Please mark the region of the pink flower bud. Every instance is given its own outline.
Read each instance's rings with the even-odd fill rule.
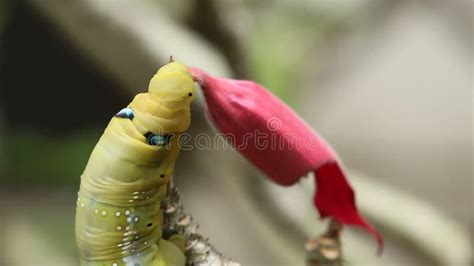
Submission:
[[[317,190],[314,199],[314,203],[322,218],[327,217],[332,217],[345,224],[361,226],[374,236],[381,252],[383,245],[383,240],[381,234],[361,216],[356,206],[354,192],[349,182],[337,156],[328,144],[301,118],[288,106],[267,90],[255,82],[214,77],[197,68],[190,68],[193,77],[201,86],[205,96],[208,117],[218,130],[225,134],[239,152],[272,180],[280,185],[287,186],[294,184],[302,177],[313,171],[316,177]]]

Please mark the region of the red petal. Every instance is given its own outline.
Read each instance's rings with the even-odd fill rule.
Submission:
[[[354,192],[347,180],[346,175],[339,165],[338,161],[334,161],[323,165],[316,169],[315,173],[317,188],[317,192],[314,196],[314,203],[322,217],[330,216],[335,218],[345,224],[350,224],[360,226],[364,228],[374,236],[377,242],[379,248],[378,253],[381,254],[383,247],[383,239],[381,234],[361,216],[356,207],[355,202],[355,197]]]
[[[234,148],[238,150],[251,162],[276,183],[287,186],[295,183],[309,172],[314,171],[316,175],[317,187],[314,203],[322,217],[331,216],[346,224],[358,225],[366,229],[376,238],[380,249],[382,245],[382,238],[376,229],[365,221],[356,209],[354,193],[340,165],[338,158],[329,145],[288,106],[257,83],[252,82],[214,77],[197,68],[190,68],[194,77],[200,84],[204,92],[208,115],[216,127],[230,139]]]

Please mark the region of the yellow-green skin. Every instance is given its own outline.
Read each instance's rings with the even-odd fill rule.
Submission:
[[[138,94],[128,107],[133,110],[134,118],[113,117],[96,146],[82,175],[76,210],[76,238],[82,265],[99,265],[116,266],[120,265],[145,266],[185,265],[185,258],[181,246],[161,238],[163,216],[160,204],[166,194],[167,186],[173,174],[175,163],[179,153],[178,141],[180,134],[188,129],[190,122],[190,106],[194,93],[194,83],[187,66],[176,62],[172,62],[162,67],[150,81],[148,93]],[[169,144],[164,147],[149,144],[145,135],[150,132],[156,134],[173,134]]]

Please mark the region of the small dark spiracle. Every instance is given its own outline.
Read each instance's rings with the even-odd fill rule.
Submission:
[[[126,118],[132,120],[134,118],[134,114],[132,109],[127,107],[120,110],[115,116],[115,117],[122,118]]]
[[[159,134],[147,133],[145,136],[149,145],[163,146],[167,146],[170,142],[173,136],[173,134],[165,134],[163,135]]]

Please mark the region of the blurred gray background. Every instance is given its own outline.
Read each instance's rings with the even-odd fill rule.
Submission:
[[[472,171],[473,5],[471,1],[307,0],[246,1],[230,0],[166,0],[117,1],[0,0],[0,265],[77,265],[74,237],[74,205],[80,175],[92,149],[111,116],[128,103],[136,93],[144,91],[153,73],[173,55],[178,60],[218,75],[256,80],[287,102],[333,145],[349,170],[361,208],[385,235],[387,245],[383,257],[375,257],[375,245],[365,233],[352,227],[344,231],[343,241],[347,265],[472,265],[473,208],[473,178]],[[185,205],[201,226],[201,231],[226,255],[246,265],[304,265],[304,240],[323,231],[327,224],[320,220],[311,205],[311,183],[306,181],[291,188],[280,188],[269,182],[239,155],[231,150],[192,151],[182,152],[177,164],[175,180],[183,195]],[[202,101],[197,101],[193,107],[191,134],[205,133],[214,134],[204,119]]]

